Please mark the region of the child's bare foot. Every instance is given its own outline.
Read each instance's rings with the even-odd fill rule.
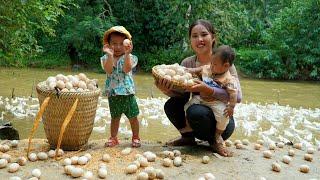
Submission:
[[[132,147],[137,148],[141,146],[140,138],[132,138]]]
[[[216,142],[218,143],[214,143],[212,146],[213,150],[214,151],[220,155],[226,157],[231,157],[233,156],[233,152],[228,150],[224,145],[224,144],[220,142]]]

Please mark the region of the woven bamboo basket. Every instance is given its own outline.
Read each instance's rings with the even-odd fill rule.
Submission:
[[[40,82],[36,88],[40,106],[46,97],[50,96],[50,100],[48,105],[42,117],[42,120],[44,125],[45,133],[51,147],[51,148],[55,149],[57,145],[60,131],[63,122],[66,117],[68,112],[73,104],[77,98],[79,99],[77,108],[76,109],[69,124],[68,124],[64,133],[63,138],[61,144],[61,149],[66,150],[78,150],[82,147],[86,145],[93,129],[94,120],[96,112],[98,100],[100,93],[100,88],[94,91],[78,92],[60,92],[58,95],[56,91],[51,91],[40,88],[43,87],[41,84],[46,82]]]
[[[185,91],[188,86],[181,82],[174,80],[169,80],[167,79],[172,86],[172,89],[179,92],[185,92]],[[158,81],[162,79],[163,79],[165,78],[160,75],[159,76],[157,69],[160,65],[157,65],[152,68],[152,74],[155,80]]]

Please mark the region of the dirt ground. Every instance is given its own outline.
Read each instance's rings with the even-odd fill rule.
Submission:
[[[133,149],[130,154],[125,156],[121,154],[121,150],[130,146],[130,142],[122,140],[120,145],[114,148],[104,148],[105,140],[94,140],[88,142],[88,149],[81,151],[73,151],[65,152],[62,160],[58,161],[50,159],[44,161],[28,162],[25,166],[21,166],[19,170],[15,173],[8,173],[8,166],[0,170],[0,179],[8,179],[13,176],[18,176],[22,179],[27,179],[31,177],[31,171],[36,168],[40,169],[42,173],[41,179],[55,180],[56,179],[74,179],[64,173],[62,163],[64,158],[75,156],[80,156],[90,152],[92,158],[86,165],[80,166],[85,170],[91,170],[94,174],[94,179],[98,179],[97,172],[99,164],[102,162],[101,158],[103,154],[108,153],[112,159],[107,165],[108,173],[108,179],[136,179],[137,173],[130,175],[126,175],[124,171],[125,167],[135,160],[135,154],[139,153],[141,154],[146,151],[151,151],[157,154],[156,162],[150,162],[149,166],[156,168],[161,168],[165,174],[165,179],[179,179],[183,180],[187,179],[196,180],[205,173],[210,172],[218,179],[241,179],[250,180],[252,179],[259,180],[263,178],[268,179],[320,179],[320,151],[316,151],[313,155],[313,161],[311,162],[304,160],[304,155],[306,151],[295,149],[295,155],[289,165],[282,162],[282,157],[288,153],[288,149],[293,147],[287,146],[272,151],[273,155],[271,159],[267,159],[262,156],[262,152],[268,148],[264,147],[260,150],[254,150],[253,143],[243,149],[236,149],[234,146],[230,148],[234,153],[234,157],[224,158],[220,158],[215,156],[208,147],[203,144],[193,147],[165,147],[161,142],[142,142],[142,148]],[[183,162],[181,167],[165,167],[160,164],[163,157],[161,152],[165,150],[173,150],[175,149],[181,150]],[[28,146],[27,140],[20,140],[17,148],[13,148],[6,153],[11,155],[12,161],[21,156],[26,156],[26,150]],[[33,152],[49,151],[49,145],[45,139],[34,139],[32,143]],[[281,166],[281,172],[275,172],[271,170],[271,164],[277,161]],[[304,163],[310,167],[310,173],[303,173],[299,171],[299,166]],[[204,155],[210,156],[210,160],[208,164],[200,163]],[[139,168],[138,172],[143,171],[143,168]],[[7,143],[4,140],[1,144]]]

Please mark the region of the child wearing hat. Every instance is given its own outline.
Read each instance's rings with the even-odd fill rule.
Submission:
[[[105,83],[105,93],[108,98],[111,117],[111,136],[104,146],[111,147],[118,145],[119,141],[117,137],[120,121],[121,115],[125,114],[128,119],[129,119],[132,131],[132,147],[140,147],[139,128],[139,122],[137,118],[139,111],[135,96],[135,89],[134,82],[132,76],[132,69],[137,65],[138,59],[137,57],[131,54],[133,47],[131,40],[132,36],[123,26],[114,26],[105,32],[103,40],[103,52],[107,54],[101,57],[101,64],[107,75]]]

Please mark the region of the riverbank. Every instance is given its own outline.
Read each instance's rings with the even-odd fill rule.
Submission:
[[[130,141],[122,140],[120,146],[113,148],[104,148],[104,144],[106,140],[91,140],[88,145],[88,149],[81,151],[65,152],[62,159],[73,156],[80,156],[86,153],[91,153],[92,157],[88,164],[82,166],[77,165],[87,171],[92,171],[94,175],[94,179],[97,179],[97,171],[103,154],[108,153],[111,157],[111,161],[106,163],[108,171],[107,179],[136,179],[137,173],[130,175],[126,175],[124,170],[134,159],[136,154],[141,154],[146,151],[151,151],[157,154],[156,162],[150,162],[149,166],[162,169],[165,175],[165,179],[197,179],[210,171],[217,179],[259,179],[263,178],[270,179],[320,179],[320,152],[316,151],[313,155],[313,161],[311,162],[304,160],[305,150],[299,150],[295,149],[295,155],[289,165],[281,162],[282,157],[287,154],[292,147],[287,145],[283,148],[278,148],[271,150],[273,154],[270,160],[263,157],[262,152],[268,148],[265,146],[260,150],[254,150],[254,143],[251,143],[243,149],[236,149],[233,145],[230,149],[234,152],[234,156],[229,158],[220,158],[215,156],[205,144],[201,144],[195,147],[164,147],[162,143],[143,141],[141,148],[133,149],[129,155],[122,155],[121,152],[125,147],[130,147]],[[19,171],[15,173],[8,173],[8,167],[0,170],[0,175],[1,179],[8,179],[13,176],[17,176],[26,179],[31,177],[31,171],[35,168],[41,169],[42,174],[41,179],[74,179],[64,173],[62,164],[63,160],[58,161],[51,159],[43,161],[29,162],[24,166],[20,167]],[[162,151],[167,150],[173,150],[175,149],[180,150],[182,154],[182,166],[178,167],[165,167],[161,165],[162,155]],[[27,140],[20,140],[18,147],[10,150],[7,154],[10,154],[13,160],[20,156],[26,156]],[[49,147],[46,140],[42,139],[33,139],[32,144],[33,152],[48,151]],[[310,167],[310,173],[303,173],[299,171],[299,166],[304,163]],[[277,161],[281,167],[281,172],[275,172],[271,170],[271,164]],[[204,155],[209,156],[210,160],[208,164],[200,163]],[[143,171],[143,168],[139,168],[138,172]]]

